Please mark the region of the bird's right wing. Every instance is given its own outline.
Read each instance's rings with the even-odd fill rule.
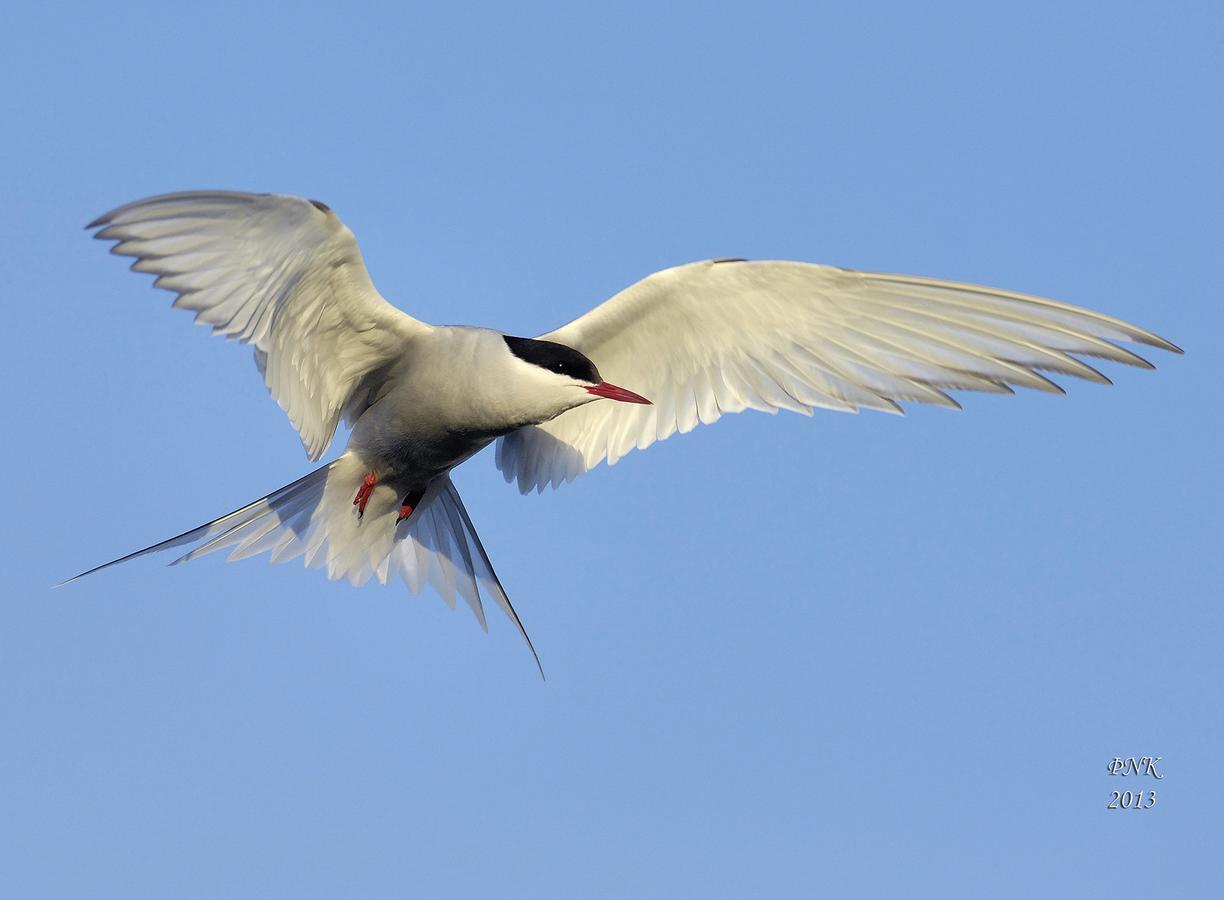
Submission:
[[[99,239],[117,241],[111,252],[137,258],[132,270],[157,274],[155,285],[178,294],[173,306],[194,311],[197,323],[210,325],[215,333],[253,345],[257,364],[270,391],[298,431],[310,459],[318,459],[326,449],[342,414],[350,418],[363,410],[366,399],[413,338],[429,332],[430,327],[393,307],[374,288],[352,233],[324,204],[290,196],[210,191],[158,195],[120,207],[89,223]]]
[[[561,328],[542,336],[585,353],[608,381],[645,396],[653,405],[596,401],[571,410],[544,424],[521,428],[498,440],[497,463],[508,481],[517,480],[523,492],[563,483],[607,460],[610,465],[629,452],[748,408],[770,412],[785,409],[810,414],[814,406],[849,412],[864,408],[900,413],[902,401],[957,406],[947,389],[1011,392],[1011,385],[1059,392],[1043,371],[1106,382],[1107,378],[1075,356],[1097,357],[1150,368],[1150,364],[1116,342],[1136,342],[1176,352],[1177,348],[1153,334],[1109,316],[1051,300],[981,286],[911,276],[868,273],[800,262],[724,260],[693,263],[653,274]]]

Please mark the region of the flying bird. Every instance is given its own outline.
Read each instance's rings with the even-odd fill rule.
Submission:
[[[495,441],[497,467],[524,493],[562,484],[606,461],[744,409],[902,412],[903,401],[959,408],[948,389],[1011,393],[1014,386],[1061,393],[1045,372],[1110,383],[1080,356],[1149,368],[1152,364],[1119,344],[1137,343],[1181,353],[1175,345],[1147,331],[1106,315],[1051,300],[977,285],[790,261],[706,260],[656,272],[557,330],[529,339],[479,327],[430,325],[394,308],[375,290],[353,234],[323,202],[282,195],[205,191],[154,196],[115,209],[87,225],[119,255],[137,258],[131,269],[157,275],[154,285],[177,294],[173,303],[221,336],[250,345],[265,385],[298,432],[311,461],[322,457],[342,419],[351,429],[347,447],[337,459],[235,512],[76,576],[171,547],[193,547],[175,563],[229,547],[231,560],[267,553],[274,563],[297,558],[357,585],[400,577],[414,593],[430,583],[451,606],[460,595],[487,630],[481,596],[494,600],[532,646],[449,475],[452,469]]]

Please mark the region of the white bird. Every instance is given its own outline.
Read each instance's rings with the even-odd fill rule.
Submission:
[[[531,645],[448,474],[494,440],[498,468],[525,493],[568,482],[606,459],[610,466],[630,451],[744,410],[812,412],[814,407],[853,412],[862,407],[901,414],[900,401],[958,407],[947,389],[1011,393],[1012,385],[1061,393],[1042,371],[1109,383],[1077,355],[1151,368],[1151,364],[1117,343],[1135,342],[1181,353],[1176,345],[1124,321],[1052,300],[969,284],[787,261],[707,260],[656,272],[561,328],[529,340],[478,327],[427,325],[393,307],[374,288],[351,230],[323,203],[290,196],[208,191],[162,195],[127,204],[89,223],[99,239],[117,241],[111,252],[137,258],[131,269],[158,275],[155,283],[217,334],[254,346],[255,362],[270,392],[297,430],[312,461],[324,454],[342,418],[352,431],[341,457],[238,511],[87,572],[166,548],[195,545],[178,563],[227,547],[231,560],[268,552],[275,563],[298,557],[356,585],[400,577],[414,593],[429,582],[452,607],[459,594],[487,629],[480,595],[492,597]]]

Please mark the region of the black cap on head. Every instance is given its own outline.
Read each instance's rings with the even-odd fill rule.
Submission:
[[[553,342],[516,337],[505,335],[504,339],[508,347],[513,354],[524,361],[556,373],[581,381],[597,384],[601,383],[602,379],[593,363],[585,356],[572,348]]]

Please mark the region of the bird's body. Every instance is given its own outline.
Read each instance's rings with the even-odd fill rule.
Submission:
[[[376,388],[368,406],[355,419],[348,449],[362,455],[378,470],[412,482],[413,487],[422,488],[514,428],[541,421],[555,414],[551,407],[534,408],[503,389],[511,361],[502,334],[486,329],[457,326],[435,327],[404,345],[404,354]],[[482,370],[476,362],[483,359],[493,362]]]
[[[90,225],[144,270],[217,333],[250,344],[269,390],[297,428],[310,458],[320,458],[342,419],[353,429],[339,459],[239,511],[114,562],[173,546],[197,545],[183,560],[229,546],[233,558],[268,552],[275,562],[298,556],[356,584],[399,575],[413,591],[430,582],[449,602],[462,595],[484,624],[481,589],[519,625],[448,473],[496,440],[498,467],[525,492],[563,483],[601,463],[739,410],[901,410],[900,401],[956,406],[947,389],[1011,393],[1013,385],[1058,392],[1042,371],[1108,382],[1079,355],[1151,367],[1117,342],[1139,342],[1175,351],[1173,344],[1125,322],[1055,301],[971,285],[906,276],[872,274],[807,263],[709,260],[657,272],[562,328],[530,340],[479,327],[427,325],[394,308],[374,290],[352,234],[324,204],[293,197],[219,192],[195,192],[148,198],[110,212]]]

